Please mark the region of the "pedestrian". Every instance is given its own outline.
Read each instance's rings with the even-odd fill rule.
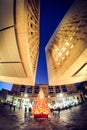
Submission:
[[[58,116],[60,119],[60,107],[57,108],[58,112]]]
[[[27,107],[25,107],[25,117],[27,117]]]
[[[31,115],[31,107],[30,109],[29,107],[28,112],[29,118]]]
[[[15,105],[13,105],[14,110],[15,112]]]
[[[12,104],[10,102],[10,110],[12,108]]]

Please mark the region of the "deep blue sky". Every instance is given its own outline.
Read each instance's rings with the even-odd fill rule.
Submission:
[[[41,13],[40,22],[40,51],[38,65],[36,79],[36,83],[39,84],[37,83],[42,84],[46,84],[48,83],[47,70],[46,62],[45,51],[45,47],[53,33],[60,22],[64,16],[67,11],[75,0],[41,0],[41,10],[40,15]]]
[[[60,22],[69,8],[75,0],[41,0],[40,3],[41,4],[40,9],[40,50],[38,64],[37,69],[36,80],[36,84],[46,84],[48,83],[47,72],[46,62],[45,51],[45,47],[53,33]],[[0,82],[0,91],[3,88],[10,90],[12,86],[12,84],[4,83],[5,82]]]

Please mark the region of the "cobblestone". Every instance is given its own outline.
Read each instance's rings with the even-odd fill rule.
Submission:
[[[15,111],[11,110],[8,107],[1,104],[0,107],[0,130],[86,130],[87,128],[87,102],[83,104],[72,108],[70,109],[64,110],[60,112],[60,119],[56,113],[56,116],[54,116],[51,114],[48,119],[35,119],[32,117],[26,117],[25,119],[24,112],[24,111],[16,109]]]

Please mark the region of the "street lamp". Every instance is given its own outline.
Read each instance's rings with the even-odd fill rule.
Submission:
[[[28,95],[26,92],[24,95],[25,98],[29,96]]]

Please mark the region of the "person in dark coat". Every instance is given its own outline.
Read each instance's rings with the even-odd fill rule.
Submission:
[[[14,110],[15,112],[15,105],[13,105]]]
[[[59,119],[60,117],[60,107],[57,108],[58,114]]]
[[[27,117],[27,107],[25,107],[25,117]]]
[[[29,118],[31,115],[31,107],[30,109],[29,107],[28,112]]]

